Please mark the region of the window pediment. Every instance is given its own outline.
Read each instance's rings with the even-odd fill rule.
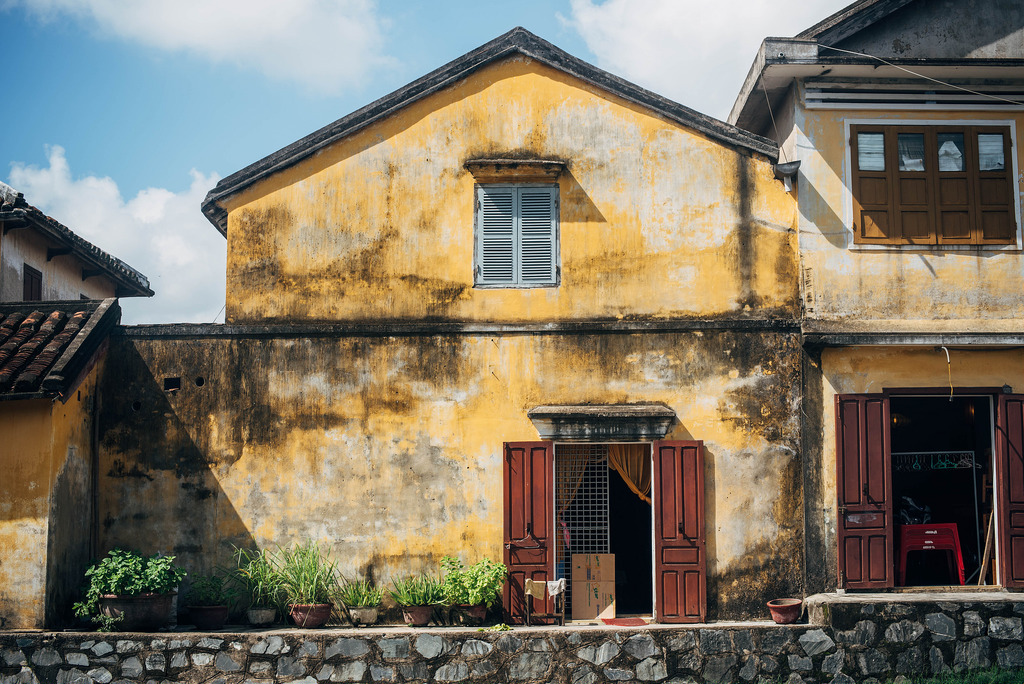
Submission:
[[[560,160],[546,159],[481,158],[468,160],[464,163],[464,167],[470,172],[478,183],[548,183],[556,181],[565,170],[567,166],[566,162]]]

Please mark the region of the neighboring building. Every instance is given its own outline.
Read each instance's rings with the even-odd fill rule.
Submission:
[[[92,245],[27,203],[21,194],[0,183],[0,437],[0,628],[38,627],[66,622],[71,602],[77,597],[83,572],[96,549],[95,484],[97,386],[111,331],[121,322],[117,296],[153,296],[145,276]]]
[[[146,277],[122,261],[99,249],[35,207],[27,203],[23,194],[0,182],[0,302],[77,300],[82,299],[98,300],[116,297],[153,296]]]
[[[568,573],[570,551],[616,553],[619,610],[678,622],[761,614],[764,598],[799,593],[803,569],[799,450],[800,349],[794,203],[773,175],[776,146],[587,65],[522,29],[517,29],[220,182],[202,205],[227,240],[227,325],[132,326],[115,343],[103,386],[99,474],[101,547],[149,541],[197,570],[228,560],[232,544],[271,546],[310,539],[330,544],[345,576],[387,580],[410,572],[437,571],[442,555],[508,560],[518,589],[523,578]],[[634,493],[608,463],[637,464],[634,486],[653,504]]]
[[[800,163],[793,190],[797,198],[804,346],[810,356],[804,383],[803,479],[808,593],[833,588],[880,588],[937,581],[946,574],[901,577],[900,523],[918,517],[903,496],[930,508],[931,521],[957,525],[967,581],[976,584],[987,554],[986,581],[1008,587],[1024,587],[1024,350],[1024,266],[1021,225],[1021,138],[1024,110],[1024,5],[1014,0],[963,0],[956,2],[869,0],[851,6],[793,38],[766,38],[730,116],[731,122],[781,143],[781,162]]]

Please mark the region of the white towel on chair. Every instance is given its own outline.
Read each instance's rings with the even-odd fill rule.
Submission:
[[[556,596],[564,593],[566,589],[566,578],[562,578],[557,580],[547,582],[547,591],[549,596]]]

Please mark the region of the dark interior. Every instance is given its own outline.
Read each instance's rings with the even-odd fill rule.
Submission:
[[[630,490],[618,473],[612,469],[609,473],[609,523],[610,551],[615,555],[616,615],[652,615],[652,507]]]
[[[976,584],[984,550],[988,518],[992,509],[991,464],[992,460],[991,441],[992,418],[989,397],[930,397],[891,397],[890,405],[894,532],[894,557],[900,553],[900,524],[956,523],[967,584]],[[950,571],[947,552],[939,549],[908,552],[905,586],[958,585],[959,577]],[[992,584],[992,572],[990,568],[985,573]]]

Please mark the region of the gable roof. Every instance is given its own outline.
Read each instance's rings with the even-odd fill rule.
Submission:
[[[834,45],[839,42],[871,25],[880,21],[897,10],[908,4],[914,0],[858,0],[819,22],[794,37],[801,39],[813,39],[818,43],[824,45]]]
[[[911,11],[929,11],[941,15],[944,10],[936,3],[929,5],[927,0],[858,0],[793,37],[768,37],[763,40],[728,117],[729,122],[747,130],[759,132],[770,130],[770,108],[780,105],[793,81],[827,75],[832,79],[907,79],[907,66],[925,79],[973,80],[978,83],[1020,81],[1024,62],[1016,53],[1006,56],[994,48],[989,55],[928,53],[938,45],[953,53],[961,43],[916,34],[911,43],[919,42],[926,50],[909,52],[905,43],[891,49],[895,54],[859,46],[857,41],[869,37],[876,41],[891,37],[881,32],[889,28],[895,38],[911,30],[906,23],[912,19]],[[1001,30],[1007,26],[1006,20],[991,6],[998,5],[997,0],[962,0],[956,5],[964,12],[988,1],[988,12],[978,14],[985,16],[989,30]],[[978,26],[972,25],[952,33],[970,35]],[[929,90],[945,87],[928,80]]]
[[[227,212],[218,203],[223,199],[242,190],[260,180],[297,163],[339,140],[413,103],[460,81],[487,64],[517,54],[526,56],[691,128],[727,145],[739,147],[777,159],[778,147],[774,142],[698,112],[611,74],[577,58],[521,27],[517,27],[505,34],[458,58],[399,89],[221,180],[208,194],[202,204],[202,211],[222,234],[227,235]]]
[[[0,305],[0,401],[63,396],[72,390],[82,375],[89,369],[96,354],[120,319],[120,308],[115,298],[99,301],[21,302]]]
[[[23,194],[0,182],[0,222],[5,233],[10,230],[20,228],[32,229],[41,234],[48,240],[62,246],[64,253],[72,254],[84,264],[84,271],[91,270],[94,275],[103,275],[113,282],[118,296],[153,296],[154,292],[150,288],[148,278],[137,270],[77,235],[65,226],[26,201]]]

